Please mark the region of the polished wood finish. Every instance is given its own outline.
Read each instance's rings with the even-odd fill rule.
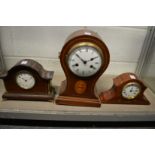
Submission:
[[[66,79],[64,83],[63,81],[60,87],[60,91],[59,95],[56,100],[57,105],[58,104],[68,105],[81,106],[93,106],[100,107],[100,101],[98,95],[96,95],[95,86],[96,82],[100,76],[101,76],[108,66],[110,58],[109,52],[107,47],[105,44],[98,35],[98,34],[92,31],[85,29],[83,29],[75,32],[68,37],[65,44],[62,49],[61,53],[60,54],[60,62],[66,76]],[[89,77],[79,77],[72,73],[69,68],[67,62],[67,57],[68,59],[70,49],[75,45],[79,43],[83,43],[84,42],[88,42],[92,43],[96,45],[101,49],[101,53],[104,59],[104,60],[101,67],[98,72],[94,75]]]
[[[20,61],[15,65],[9,71],[2,75],[0,77],[1,78],[3,79],[6,90],[2,97],[5,99],[22,100],[41,100],[45,101],[48,100],[52,100],[54,97],[54,93],[53,89],[50,85],[50,81],[52,80],[54,72],[52,71],[47,71],[43,69],[42,65],[35,61],[30,59],[25,59]],[[32,74],[35,79],[35,84],[32,88],[27,90],[22,88],[17,85],[16,80],[16,75],[21,71],[26,71]],[[24,63],[25,62],[27,63]]]
[[[113,84],[112,88],[107,91],[103,92],[99,95],[101,102],[104,104],[108,103],[109,104],[120,104],[141,105],[147,105],[151,104],[149,102],[144,95],[144,91],[146,90],[146,87],[141,80],[139,80],[137,76],[135,74],[131,73],[124,73],[120,75],[113,79]],[[141,91],[135,99],[128,100],[123,97],[122,96],[122,90],[124,86],[130,82],[134,82],[138,83],[141,87]]]

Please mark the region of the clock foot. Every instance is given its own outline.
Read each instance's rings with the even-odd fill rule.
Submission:
[[[9,92],[4,93],[2,97],[3,99],[12,100],[20,100],[35,101],[49,101],[54,99],[54,94],[55,96],[54,92],[54,90],[52,93],[48,94],[25,94],[11,93],[7,93]]]
[[[76,97],[64,96],[58,96],[56,100],[56,104],[63,105],[77,106],[81,106],[94,107],[100,107],[101,105],[99,100],[97,99],[82,98],[80,97],[81,98]]]

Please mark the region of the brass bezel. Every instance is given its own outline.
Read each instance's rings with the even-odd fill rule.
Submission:
[[[95,44],[91,42],[81,42],[79,43],[78,43],[72,46],[72,47],[69,51],[69,53],[73,51],[72,50],[82,46],[90,46],[96,48],[100,53],[102,56],[102,51],[100,47]]]
[[[77,76],[79,75],[77,75],[74,73],[73,73],[69,67],[68,60],[70,55],[73,51],[74,50],[80,47],[85,46],[89,46],[94,48],[97,49],[98,53],[99,51],[99,55],[101,56],[102,63],[101,61],[101,67],[100,68],[103,66],[104,58],[101,48],[95,44],[91,42],[82,42],[78,43],[72,46],[72,49],[71,47],[67,55],[67,59],[66,59],[68,67],[72,73],[76,75]],[[86,77],[90,77],[93,76],[97,73],[100,69],[93,75],[89,76]]]
[[[122,89],[121,94],[122,97],[128,100],[132,100],[136,98],[141,92],[141,87],[139,83],[135,82],[130,82],[125,85],[124,86]],[[139,92],[136,96],[128,98],[129,97],[124,97],[122,94],[123,90],[129,86],[131,85],[134,85],[138,87],[140,91]]]

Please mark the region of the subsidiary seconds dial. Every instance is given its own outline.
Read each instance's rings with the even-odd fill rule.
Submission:
[[[74,47],[71,50],[68,59],[68,65],[70,70],[76,75],[82,77],[88,77],[93,75],[97,73],[101,67],[103,62],[103,58],[100,51],[100,48],[91,43],[84,43],[82,44],[78,44]]]

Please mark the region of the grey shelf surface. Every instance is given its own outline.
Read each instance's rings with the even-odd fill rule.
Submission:
[[[101,108],[87,107],[79,107],[69,106],[57,105],[53,102],[30,101],[22,101],[4,100],[0,99],[0,118],[15,119],[20,119],[41,120],[50,120],[71,121],[155,121],[155,94],[149,89],[147,89],[145,93],[145,94],[147,98],[151,103],[151,105],[124,105],[102,104]],[[97,84],[99,91],[104,90],[110,88],[112,84],[112,80],[113,76],[107,76],[109,75],[101,77],[98,81]],[[64,76],[55,76],[55,78],[53,81],[53,85],[57,87],[64,78]],[[0,97],[5,91],[5,89],[2,80],[0,80]]]

